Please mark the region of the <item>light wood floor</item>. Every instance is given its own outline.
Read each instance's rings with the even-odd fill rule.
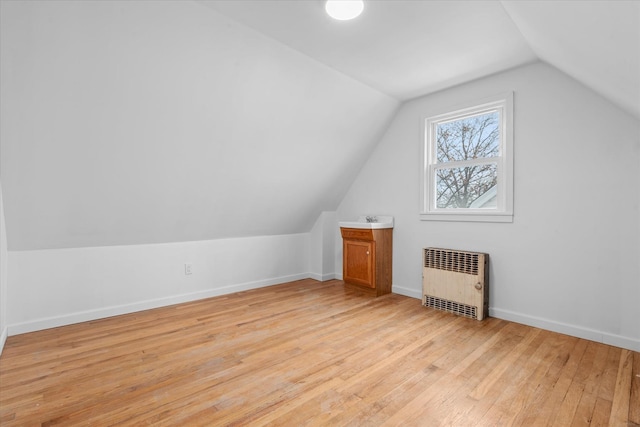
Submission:
[[[393,294],[375,298],[333,281],[321,283],[311,280],[300,281],[118,317],[10,337],[0,358],[0,426],[64,425],[178,425],[299,426],[304,425],[501,426],[511,425],[534,426],[635,426],[640,424],[640,354],[493,318],[480,322],[424,308],[419,300]]]

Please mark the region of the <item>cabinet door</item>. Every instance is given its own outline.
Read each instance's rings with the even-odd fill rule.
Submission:
[[[353,240],[343,240],[343,280],[348,283],[357,284],[373,288],[375,288],[374,272],[375,260],[374,242],[370,242]]]

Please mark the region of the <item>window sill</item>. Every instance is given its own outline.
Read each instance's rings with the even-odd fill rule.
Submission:
[[[439,221],[462,222],[486,222],[509,223],[513,222],[513,213],[443,213],[420,213],[420,220],[427,221]]]

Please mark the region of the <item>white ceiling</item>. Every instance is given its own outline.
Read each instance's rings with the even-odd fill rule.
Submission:
[[[293,1],[289,0],[200,0],[207,6],[361,82],[400,100],[409,99],[540,59],[554,66],[590,87],[635,116],[640,117],[640,1],[442,1],[366,0],[365,11],[354,21],[335,21],[324,14],[324,0]]]

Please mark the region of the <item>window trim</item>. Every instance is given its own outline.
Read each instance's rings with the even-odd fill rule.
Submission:
[[[513,222],[513,96],[513,92],[507,92],[473,102],[469,102],[455,108],[448,109],[448,112],[432,115],[423,119],[422,124],[421,153],[421,207],[420,220],[486,222]],[[434,133],[435,126],[440,122],[458,120],[468,116],[476,115],[491,111],[500,110],[500,156],[484,159],[478,162],[485,163],[492,163],[494,159],[498,166],[497,199],[497,207],[493,209],[444,209],[435,207],[435,170],[443,166],[433,159],[436,159],[436,149]]]

